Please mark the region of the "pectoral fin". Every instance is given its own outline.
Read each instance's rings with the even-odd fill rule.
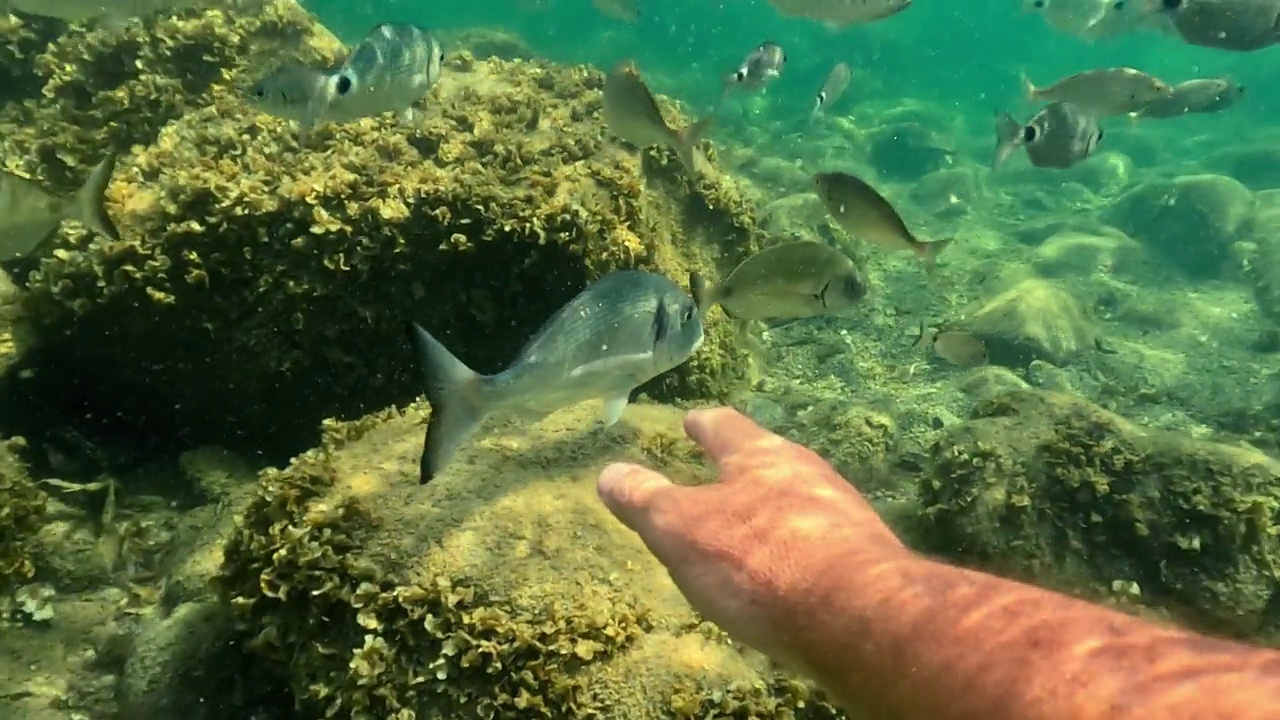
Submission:
[[[602,420],[605,426],[611,426],[618,422],[628,404],[629,398],[629,393],[625,393],[619,396],[604,399],[602,414]]]

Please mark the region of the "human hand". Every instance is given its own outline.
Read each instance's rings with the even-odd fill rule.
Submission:
[[[661,562],[694,608],[734,637],[777,660],[803,667],[804,661],[795,653],[799,623],[825,611],[824,604],[833,592],[848,592],[831,586],[839,581],[839,567],[850,559],[850,552],[903,553],[907,551],[858,492],[815,453],[765,430],[733,409],[722,408],[689,412],[683,424],[688,435],[703,448],[721,472],[719,483],[693,487],[676,486],[656,472],[632,464],[613,464],[602,470],[597,489],[607,508],[638,535]]]

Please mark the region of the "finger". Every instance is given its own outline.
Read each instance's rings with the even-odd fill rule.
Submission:
[[[653,509],[661,495],[672,490],[673,484],[662,475],[637,465],[625,463],[614,463],[605,467],[597,481],[598,494],[608,509],[623,523],[643,537],[653,531]]]
[[[731,454],[777,439],[776,435],[762,428],[750,419],[732,408],[723,407],[691,411],[685,416],[684,425],[686,433],[706,451],[713,461],[719,463]]]

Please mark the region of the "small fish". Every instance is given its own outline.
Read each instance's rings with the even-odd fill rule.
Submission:
[[[616,64],[606,79],[603,91],[603,116],[607,127],[617,137],[639,148],[657,145],[672,148],[689,174],[697,173],[694,148],[712,122],[710,115],[684,128],[674,129],[666,123],[652,93],[641,77],[633,62],[626,61]]]
[[[725,89],[736,87],[747,89],[757,89],[767,86],[779,77],[787,59],[785,52],[777,43],[766,41],[756,47],[743,61],[738,69],[725,78]]]
[[[852,73],[849,65],[843,62],[839,62],[831,69],[822,87],[818,92],[810,116],[811,121],[821,113],[825,107],[834,103],[840,98],[850,82]]]
[[[926,329],[925,324],[921,321],[918,335],[911,347],[925,349],[934,355],[954,365],[967,368],[987,365],[989,361],[988,349],[981,340],[966,332],[934,329]]]
[[[1280,43],[1280,0],[1133,0],[1137,12],[1148,16],[1161,15],[1167,17],[1183,41],[1189,44],[1237,52],[1250,52]]]
[[[638,0],[592,0],[593,6],[600,12],[610,18],[627,22],[634,22],[639,20],[641,16]]]
[[[1149,31],[1167,34],[1174,32],[1168,19],[1157,14],[1137,13],[1127,8],[1132,0],[1024,0],[1024,11],[1038,13],[1053,29],[1090,41],[1108,39],[1143,31]]]
[[[911,5],[911,0],[768,0],[778,13],[785,17],[805,18],[821,22],[833,28],[839,29],[853,25],[879,21],[903,11]]]
[[[1136,118],[1170,118],[1188,114],[1217,112],[1233,106],[1243,97],[1246,88],[1227,77],[1189,80],[1174,86],[1172,95],[1156,100],[1132,115]]]
[[[0,0],[0,15],[7,15],[16,10],[27,14],[60,19],[69,23],[95,21],[104,22],[113,26],[120,26],[135,19],[158,13],[169,13],[189,9],[212,9],[241,12],[258,12],[263,10],[267,4],[266,0]]]
[[[1086,71],[1072,75],[1045,88],[1038,88],[1024,75],[1022,79],[1027,98],[1033,102],[1059,102],[1070,103],[1100,119],[1135,112],[1162,97],[1168,97],[1173,89],[1165,82],[1133,68],[1120,67]]]
[[[32,180],[10,173],[0,171],[0,260],[25,257],[51,236],[63,220],[76,220],[95,233],[114,241],[119,241],[119,232],[104,208],[104,195],[114,171],[116,156],[112,153],[94,167],[81,188],[69,196],[54,196]]]
[[[1029,161],[1036,167],[1055,169],[1067,169],[1092,155],[1103,136],[1103,131],[1093,116],[1068,103],[1055,102],[1043,108],[1026,125],[1022,125],[1007,113],[1000,113],[996,123],[997,145],[992,169],[997,169],[1019,147],[1025,148]]]
[[[714,305],[719,305],[727,316],[733,319],[761,321],[798,319],[843,311],[855,305],[867,295],[868,287],[865,279],[852,260],[839,250],[820,242],[798,241],[774,246],[756,253],[739,264],[722,283],[711,288],[698,273],[691,273],[690,286],[695,301],[704,315]]]
[[[928,242],[916,238],[887,199],[866,182],[850,174],[841,172],[819,172],[814,177],[814,186],[828,212],[846,232],[890,251],[913,251],[928,268],[932,268],[939,253],[953,241],[947,240]]]
[[[524,347],[506,370],[493,375],[481,375],[470,369],[416,323],[407,323],[407,332],[426,382],[426,393],[431,410],[421,462],[420,483],[426,484],[443,470],[459,446],[469,438],[489,414],[511,411],[527,418],[541,417],[584,400],[604,399],[603,422],[610,426],[621,417],[632,391],[646,381],[685,362],[703,343],[703,324],[695,302],[666,276],[630,270],[611,272],[590,285],[554,314]]]
[[[440,80],[444,58],[440,44],[430,32],[411,24],[385,23],[377,26],[356,46],[341,66],[331,70],[319,70],[291,61],[282,63],[252,85],[248,99],[264,112],[296,121],[303,137],[320,121],[345,123],[394,111],[406,122],[414,118],[413,104],[423,99]]]

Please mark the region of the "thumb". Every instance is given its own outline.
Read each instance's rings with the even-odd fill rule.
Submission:
[[[597,487],[598,494],[608,509],[624,524],[647,540],[654,529],[652,511],[658,498],[673,487],[672,483],[663,475],[640,466],[627,463],[614,463],[605,467],[598,478]]]

